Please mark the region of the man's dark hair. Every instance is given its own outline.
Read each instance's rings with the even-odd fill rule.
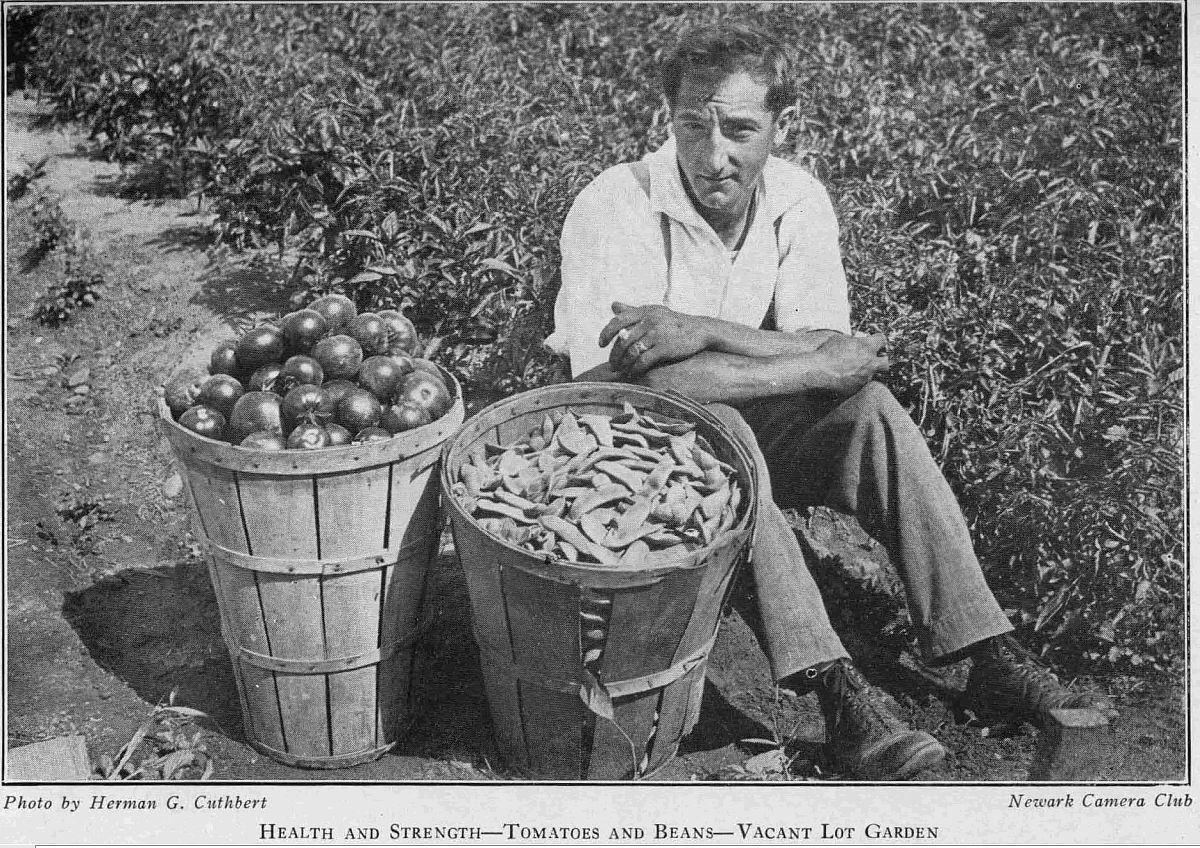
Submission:
[[[791,60],[778,41],[763,31],[739,24],[716,24],[692,29],[684,33],[662,66],[661,80],[668,103],[674,106],[685,74],[694,71],[711,73],[717,71],[727,74],[745,72],[768,85],[764,106],[776,115],[795,102],[796,86]]]

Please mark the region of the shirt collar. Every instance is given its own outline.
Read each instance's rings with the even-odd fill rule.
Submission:
[[[693,205],[683,185],[677,159],[675,138],[671,135],[660,148],[645,155],[643,159],[648,165],[650,176],[650,199],[653,212],[666,214],[684,224],[692,226],[707,226]],[[801,200],[802,190],[801,171],[784,160],[770,156],[758,184],[758,211],[755,220],[766,220],[772,224]]]

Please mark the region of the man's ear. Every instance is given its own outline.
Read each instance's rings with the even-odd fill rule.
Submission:
[[[786,106],[776,118],[774,122],[774,135],[773,142],[775,146],[782,145],[786,139],[789,131],[795,120],[796,111],[794,106]]]

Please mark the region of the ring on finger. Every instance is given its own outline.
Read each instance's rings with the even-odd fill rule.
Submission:
[[[635,342],[629,347],[629,351],[635,359],[643,355],[648,350],[641,340]]]

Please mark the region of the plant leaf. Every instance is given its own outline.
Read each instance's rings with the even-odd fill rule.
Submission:
[[[167,780],[171,780],[176,772],[183,768],[192,764],[195,760],[195,754],[191,749],[175,750],[163,758],[161,765],[163,779]]]
[[[580,685],[579,696],[588,709],[596,715],[615,722],[615,715],[611,698],[607,690],[589,669],[583,668],[583,674],[584,682]]]
[[[515,268],[502,260],[493,257],[489,257],[481,260],[481,264],[487,268],[507,274],[515,279],[519,279],[519,275]]]
[[[170,712],[185,716],[196,718],[209,718],[208,714],[196,709],[177,705],[166,706],[159,708],[159,712]]]

